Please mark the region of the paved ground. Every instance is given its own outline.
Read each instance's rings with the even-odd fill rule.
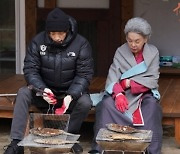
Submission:
[[[172,126],[166,127],[168,126],[164,127],[163,145],[162,150],[162,154],[180,154],[180,149],[178,145],[176,145],[174,138],[174,133],[173,128]],[[92,127],[93,129],[93,127],[92,123],[84,123],[81,130],[81,134],[82,134],[80,138],[81,145],[83,146],[84,150],[83,154],[88,154],[88,152],[90,149],[91,142],[93,134]],[[3,147],[9,143],[9,136],[11,121],[10,119],[0,119],[0,154],[3,154],[4,150],[3,151]],[[26,150],[25,154],[29,154],[28,150]]]

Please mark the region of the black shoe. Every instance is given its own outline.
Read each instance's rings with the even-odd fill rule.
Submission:
[[[20,146],[17,145],[17,142],[15,143],[12,141],[7,147],[4,153],[5,154],[24,154],[24,147]]]
[[[72,148],[73,149],[71,149],[73,153],[77,154],[81,154],[83,152],[83,148],[77,143],[75,143]]]
[[[99,154],[101,153],[97,150],[92,150],[87,153],[94,154]]]

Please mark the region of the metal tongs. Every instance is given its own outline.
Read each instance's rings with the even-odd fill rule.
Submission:
[[[49,93],[44,91],[44,90],[38,88],[32,85],[30,85],[27,87],[31,90],[37,91],[36,92],[36,96],[44,96],[43,93],[48,94],[46,95],[51,95]],[[65,96],[65,94],[58,96],[53,95],[52,97],[54,97],[56,99],[63,99]]]
[[[54,114],[55,113],[54,110],[55,104],[49,104],[49,107],[46,113],[47,114]],[[52,106],[52,107],[51,108],[51,106]]]
[[[62,99],[66,96],[64,95],[58,96],[58,97],[47,92],[43,91],[43,90],[36,87],[32,85],[29,85],[28,87],[30,90],[34,90],[36,92],[36,96],[44,96],[44,94],[50,95],[50,97],[54,97],[52,98],[59,100],[57,99]],[[54,110],[55,104],[49,104],[49,107],[47,111],[47,114],[51,113],[54,114]]]
[[[56,96],[55,95],[51,95],[51,94],[46,92],[41,89],[37,88],[32,85],[30,85],[27,87],[31,90],[32,90],[36,91],[36,96],[44,96],[44,93],[48,95],[50,95],[50,97],[52,97],[56,99]],[[49,104],[48,111],[47,109],[47,114],[51,113],[54,114],[54,110],[55,104]],[[52,106],[52,107],[51,108],[51,106]]]
[[[43,92],[44,93],[48,95],[50,95],[50,94],[44,91],[43,90],[36,87],[32,85],[30,85],[27,87],[31,90],[34,90],[36,92],[36,96],[44,96]],[[55,97],[55,96],[54,95],[54,97]]]

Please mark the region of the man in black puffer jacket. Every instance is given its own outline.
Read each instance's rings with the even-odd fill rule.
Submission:
[[[29,108],[32,103],[46,113],[49,108],[50,107],[54,108],[55,114],[70,114],[70,118],[68,132],[76,134],[79,133],[80,128],[83,121],[87,116],[89,109],[91,108],[92,102],[88,93],[88,87],[93,75],[93,67],[92,50],[88,41],[83,37],[77,33],[77,24],[74,18],[67,15],[61,10],[57,7],[48,14],[46,21],[46,30],[36,35],[32,40],[28,47],[24,63],[24,75],[28,86],[20,88],[18,92],[15,104],[14,113],[11,129],[11,137],[12,141],[6,150],[4,154],[20,154],[24,152],[23,147],[16,145],[24,138],[24,134],[28,117],[28,112]],[[75,153],[79,153],[83,150],[77,143],[72,148]],[[38,93],[42,96],[37,96]],[[64,97],[63,99],[59,97]]]

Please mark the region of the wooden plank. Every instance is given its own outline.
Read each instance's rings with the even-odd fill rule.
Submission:
[[[83,121],[88,122],[95,122],[95,108],[93,108],[95,107],[91,108],[90,112],[89,110],[88,117]]]
[[[9,110],[0,110],[0,118],[13,118],[13,112]]]
[[[176,141],[178,144],[179,146],[180,144],[180,118],[175,118],[175,137]]]
[[[178,86],[179,89],[179,90],[176,90],[176,98],[174,98],[175,100],[172,111],[172,113],[174,116],[175,117],[180,117],[180,93],[180,88]],[[177,87],[179,84],[180,87],[180,79],[178,79],[178,81],[176,83]]]
[[[14,98],[13,100],[9,100],[10,98],[6,99],[8,98],[0,97],[0,110],[13,110],[14,106],[13,104],[14,100]],[[11,98],[11,99],[12,99],[12,98]]]
[[[170,79],[168,84],[167,85],[166,91],[165,91],[163,96],[162,94],[162,97],[160,101],[163,111],[163,114],[166,116],[171,116],[173,108],[175,103],[175,99],[177,96],[177,92],[176,88],[177,89],[175,84],[177,84],[173,81],[175,81],[174,79]]]
[[[173,125],[174,127],[175,124],[175,120],[172,116],[171,118],[167,117],[163,117],[162,122],[163,125]]]
[[[91,82],[89,89],[90,89],[90,93],[97,93],[103,90],[104,90],[106,78],[102,77],[94,77],[92,81]]]
[[[171,78],[172,79],[166,78],[160,78],[159,85],[160,83],[160,92],[162,96],[161,100],[161,104],[163,111],[163,116],[166,117],[180,117],[180,103],[177,102],[180,102],[180,79],[175,78],[177,79]],[[20,87],[21,87],[26,84],[24,79],[23,75],[14,75],[2,81],[0,81],[0,93],[16,93]],[[99,92],[104,89],[106,78],[102,77],[94,77],[91,83],[90,88],[91,93],[98,92]],[[14,97],[7,97],[9,98],[4,97],[0,97],[0,109],[3,110],[12,110],[13,108],[12,102],[14,101]],[[12,86],[6,86],[8,85],[14,85]]]
[[[101,21],[98,21],[97,24],[97,32],[98,30],[97,37],[97,58],[96,63],[97,75],[100,76],[106,76],[106,74],[108,73],[109,65],[111,64],[108,64],[109,60],[108,59],[110,54],[109,53],[110,49],[110,45],[109,42],[111,41],[109,37],[109,29],[110,29],[109,25],[109,21],[105,20]],[[103,56],[103,60],[99,60],[102,59]],[[113,52],[115,51],[110,51]]]
[[[107,59],[108,59],[107,72],[108,72],[109,67],[112,62],[115,52],[121,43],[121,38],[124,33],[124,31],[122,35],[122,32],[120,28],[122,23],[121,21],[122,15],[122,3],[125,1],[114,0],[116,1],[109,1],[109,14],[108,19],[109,21],[107,23],[109,27],[109,30],[106,32],[107,34],[108,35],[103,37],[108,37],[108,38],[111,43],[109,43],[109,51]],[[132,12],[134,11],[130,9],[132,8],[128,8],[127,10],[131,10]],[[107,73],[103,75],[106,76]],[[103,55],[103,51],[102,49],[102,53]]]
[[[7,90],[8,93],[13,91],[16,92],[17,92],[18,89],[22,86],[26,84],[25,79],[24,81],[24,76],[20,74],[16,74],[18,75],[14,75],[9,77],[8,78],[1,81],[0,82],[0,88],[1,86],[0,91],[1,94],[4,90],[4,94]]]
[[[176,99],[176,101],[173,107],[172,114],[173,114],[177,117],[180,117],[180,93],[177,94],[179,94]]]
[[[160,67],[160,72],[163,76],[166,75],[171,75],[171,78],[173,74],[173,76],[176,75],[180,75],[180,69],[178,68],[173,67],[169,67],[165,66],[167,67]]]
[[[159,85],[159,89],[161,96],[162,99],[165,94],[172,81],[170,79],[166,78],[160,78],[159,83],[158,81]]]
[[[56,6],[56,0],[45,0],[44,3],[44,8],[55,8]]]
[[[29,135],[30,127],[30,122],[29,118],[31,117],[28,116],[26,127],[24,135],[25,136]]]
[[[10,77],[11,76],[15,75],[13,74],[9,73],[11,74],[7,73],[9,74],[0,74],[0,82]]]
[[[175,127],[175,137],[176,141],[180,146],[180,131],[179,133],[180,127],[180,88],[180,79],[168,78],[160,78],[159,83],[160,87],[159,89],[162,96],[161,100],[161,104],[163,111],[163,119],[162,124],[165,125],[174,125]],[[12,93],[17,92],[18,89],[22,86],[26,84],[23,75],[16,75],[8,78],[0,82],[0,93]],[[8,98],[4,97],[0,97],[0,118],[13,118],[13,109],[14,107],[12,103],[14,99],[14,97]],[[106,78],[102,77],[94,77],[92,81],[90,87],[91,92],[98,92],[104,89]],[[91,108],[93,109],[89,111],[88,117],[84,120],[87,122],[94,122],[95,118],[95,108]],[[39,112],[39,110],[35,107],[33,106],[30,108],[30,112]],[[8,85],[14,85],[12,86],[6,86]]]
[[[19,88],[25,85],[26,84],[24,79],[23,75],[12,75],[14,76],[10,76],[5,79],[1,81],[0,82],[0,94],[16,94]],[[9,97],[0,97],[0,110],[4,112],[2,114],[2,112],[0,113],[1,115],[0,117],[2,117],[6,116],[5,111],[7,112],[7,118],[11,117],[12,116],[8,114],[13,111],[14,107],[13,102],[14,104],[15,96],[9,96],[11,97],[7,96]]]
[[[36,20],[37,21],[36,15],[37,1],[38,0],[25,0],[25,17],[26,21],[25,22],[26,26],[25,24],[26,28],[26,45],[29,44],[30,40],[35,36],[36,32],[36,25],[37,27],[36,22],[37,24]]]
[[[121,13],[121,22],[120,26],[121,34],[120,32],[121,36],[121,42],[120,40],[121,44],[122,44],[126,42],[126,38],[124,32],[124,28],[128,20],[133,17],[134,9],[134,1],[132,0],[121,0],[121,11],[120,9]]]
[[[161,105],[163,110],[163,114],[164,116],[173,117],[179,117],[180,115],[180,104],[179,106],[180,98],[180,79],[174,78],[175,79],[170,79],[169,86],[167,90],[161,100]]]
[[[108,15],[108,10],[106,9],[86,9],[88,8],[84,9],[82,8],[80,9],[63,8],[61,9],[67,14],[73,17],[78,21],[95,21],[101,19],[101,20],[105,20]],[[46,18],[49,12],[52,11],[52,8],[37,8],[37,21],[41,21],[41,22],[46,20]],[[88,15],[88,19],[87,17]]]

